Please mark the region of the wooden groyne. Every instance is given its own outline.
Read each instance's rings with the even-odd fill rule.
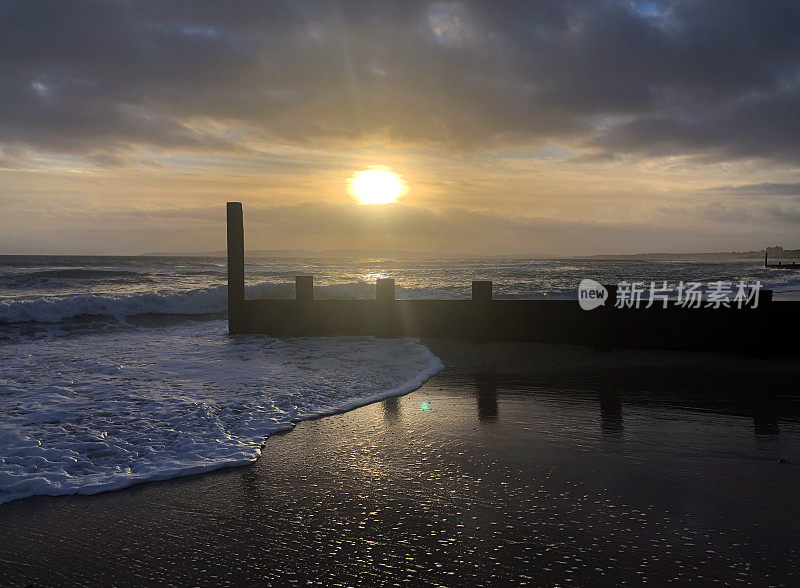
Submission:
[[[277,336],[364,334],[391,337],[397,336],[467,338],[485,341],[506,340],[591,345],[601,348],[617,347],[738,352],[749,355],[765,355],[777,353],[800,353],[800,302],[772,300],[771,292],[762,290],[758,308],[682,308],[670,301],[665,309],[659,304],[646,308],[615,309],[611,303],[591,311],[582,310],[576,300],[493,300],[491,281],[473,281],[471,300],[396,300],[394,279],[377,279],[374,300],[314,299],[313,276],[297,276],[295,299],[246,299],[244,284],[244,235],[241,203],[227,203],[228,267],[228,309],[229,331],[233,334],[267,334]],[[614,287],[609,287],[611,301],[614,297]]]
[[[777,262],[773,261],[770,264],[769,257],[771,251],[777,255],[795,254],[800,254],[800,251],[792,250],[794,251],[785,251],[779,247],[768,247],[765,249],[764,262],[764,268],[779,269],[800,269],[800,262],[794,261],[783,261],[779,258]]]

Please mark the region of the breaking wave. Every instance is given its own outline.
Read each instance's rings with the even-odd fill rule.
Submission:
[[[0,503],[33,495],[90,494],[126,487],[139,482],[165,479],[253,462],[259,456],[265,438],[299,421],[341,411],[414,390],[443,366],[437,357],[415,340],[362,337],[303,338],[284,341],[263,336],[229,337],[223,320],[190,325],[151,328],[0,345],[0,415]]]
[[[27,298],[9,298],[0,300],[0,323],[46,323],[53,324],[78,317],[98,317],[123,322],[130,317],[141,315],[220,315],[227,312],[227,286],[214,286],[179,292],[172,291],[125,294],[71,294],[55,296],[39,296]],[[364,282],[352,282],[343,284],[315,287],[315,296],[319,298],[336,299],[354,298],[359,299],[373,298],[375,294],[375,285]],[[266,282],[246,287],[247,298],[293,298],[295,294],[294,283],[281,283]],[[436,295],[421,289],[413,290],[397,287],[398,294],[413,296]]]

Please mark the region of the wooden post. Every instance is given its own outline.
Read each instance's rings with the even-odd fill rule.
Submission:
[[[608,351],[613,349],[615,345],[617,325],[617,313],[615,312],[615,306],[617,299],[617,284],[605,284],[604,286],[607,291],[607,298],[604,305],[594,311],[586,311],[594,314],[595,344],[596,350],[601,351]]]
[[[747,313],[742,321],[742,328],[746,330],[742,333],[744,352],[746,356],[755,358],[764,359],[773,356],[777,348],[777,344],[774,338],[775,318],[772,311],[773,299],[773,289],[763,289],[758,292],[758,304],[756,308],[751,307],[746,309]]]
[[[492,281],[488,280],[474,280],[472,283],[472,301],[483,303],[492,301]]]
[[[395,281],[391,278],[380,278],[376,280],[376,293],[377,309],[376,318],[377,322],[376,327],[376,332],[379,337],[386,337],[397,336],[395,316],[396,305],[394,304],[395,300]]]
[[[472,280],[472,300],[473,304],[472,317],[473,340],[480,342],[484,342],[491,339],[491,333],[496,326],[491,324],[490,315],[492,296],[492,281],[486,280]]]
[[[763,340],[761,353],[763,357],[770,357],[776,354],[779,350],[779,339],[777,335],[776,329],[779,323],[778,319],[775,315],[773,301],[773,289],[765,289],[760,292],[759,308],[761,311],[760,316],[761,322],[759,334]]]
[[[617,295],[618,293],[617,288],[618,288],[617,284],[605,284],[604,286],[608,293],[606,303],[604,304],[604,308],[609,309],[614,309],[617,302]]]
[[[382,303],[390,302],[395,300],[395,280],[392,278],[380,278],[376,280],[376,298],[378,302],[384,302]]]
[[[295,276],[296,290],[296,300],[304,302],[308,302],[313,300],[313,276]]]
[[[227,202],[227,252],[228,274],[228,311],[229,333],[235,333],[242,332],[242,327],[244,300],[244,238],[242,204],[238,202]]]

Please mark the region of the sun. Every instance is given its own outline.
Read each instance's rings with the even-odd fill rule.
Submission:
[[[357,200],[359,204],[370,205],[388,204],[395,202],[408,191],[407,184],[400,175],[385,167],[377,167],[355,172],[348,182],[350,194]]]

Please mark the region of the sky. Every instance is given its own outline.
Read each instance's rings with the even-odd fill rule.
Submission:
[[[772,245],[800,248],[800,2],[722,0],[637,2],[633,0],[417,1],[89,1],[0,1],[0,254],[33,253],[127,254],[221,250],[225,245],[225,201],[242,201],[249,249],[352,249],[547,256],[648,252],[745,251]],[[400,174],[408,190],[396,203],[360,205],[347,188],[353,173],[378,167]]]

